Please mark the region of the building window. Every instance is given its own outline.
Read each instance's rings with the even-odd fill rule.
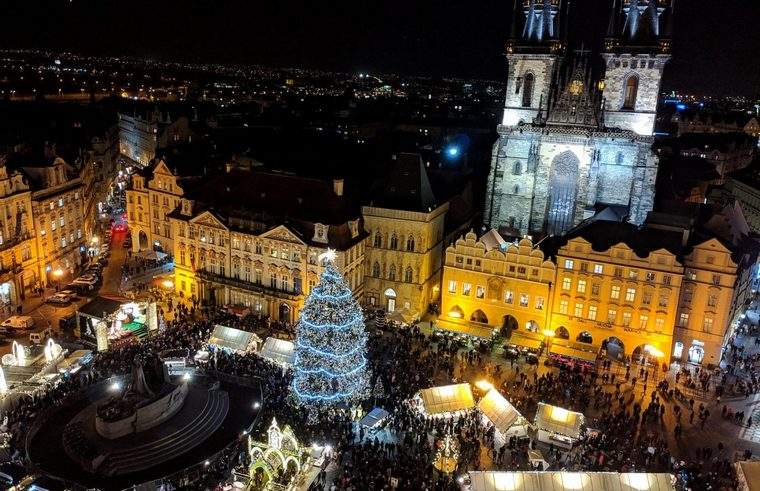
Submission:
[[[616,320],[617,311],[614,309],[609,309],[607,315],[607,321],[612,324],[615,324]]]
[[[630,327],[631,321],[632,316],[630,312],[623,312],[622,317],[622,325],[625,327]]]
[[[600,294],[600,284],[598,283],[593,283],[592,286],[592,290],[591,292],[593,296],[599,296]]]
[[[709,307],[716,307],[718,302],[718,295],[716,294],[710,294],[708,298],[708,302],[707,303]]]
[[[582,294],[586,292],[586,281],[584,280],[578,280],[577,287],[577,293]]]
[[[415,242],[413,237],[411,236],[409,236],[407,240],[406,246],[406,250],[412,252],[410,251],[414,251],[415,247]]]
[[[686,278],[689,280],[695,281],[697,278],[696,272],[694,271],[695,270],[687,269],[685,273]]]
[[[59,198],[58,202],[58,206],[61,207],[63,207],[64,202],[63,198]]]
[[[566,259],[564,264],[564,268],[568,270],[572,270],[574,265],[574,261],[569,259]]]
[[[652,272],[647,272],[646,275],[646,281],[649,282],[655,282],[656,280],[656,273]]]
[[[522,172],[521,163],[518,161],[514,163],[513,168],[513,174],[516,175],[520,175]]]
[[[374,247],[376,248],[380,248],[382,244],[382,238],[380,232],[377,232],[374,237]]]
[[[671,281],[672,279],[670,275],[663,275],[663,285],[669,286],[670,284],[671,286]]]
[[[652,294],[648,292],[644,292],[642,298],[642,305],[647,305],[647,306],[651,304],[652,296]]]
[[[457,286],[457,282],[453,280],[450,280],[448,284],[448,292],[452,294],[456,293]],[[378,268],[379,270],[379,266],[378,264]]]
[[[635,301],[635,298],[636,292],[635,288],[627,288],[626,292],[625,299],[627,302],[631,302]]]
[[[512,304],[513,302],[513,295],[514,295],[512,291],[507,290],[505,293],[504,301],[508,304]]]
[[[682,328],[688,327],[689,318],[689,314],[687,313],[681,313],[679,317],[679,327],[684,327]]]
[[[526,73],[523,78],[523,86],[522,103],[522,107],[532,107],[532,100],[535,80],[535,76],[531,73]]]
[[[620,299],[620,294],[621,290],[620,286],[614,285],[611,288],[611,292],[610,297],[612,300],[616,300]]]
[[[685,289],[683,293],[683,305],[685,305],[690,306],[692,302],[693,296],[693,291],[690,289]]]
[[[712,277],[712,281],[714,285],[719,286],[721,283],[721,276],[717,274],[713,274]]]
[[[631,279],[636,280],[638,277],[638,270],[632,269],[629,270],[629,276],[628,274],[629,279]]]
[[[570,291],[572,282],[571,278],[567,277],[564,277],[562,283],[562,289],[566,291]]]
[[[391,237],[390,244],[390,248],[396,250],[394,249],[398,249],[398,239],[395,234]]]
[[[66,247],[67,243],[66,239],[65,237],[61,237],[61,248]]]
[[[51,223],[51,229],[52,231],[56,230],[56,227],[57,225],[55,220],[52,220]]]
[[[595,274],[603,274],[603,269],[604,269],[602,264],[594,264],[594,270],[593,270]]]
[[[712,330],[714,321],[713,318],[709,317],[705,317],[703,321],[703,331],[709,334]]]
[[[596,320],[598,307],[594,305],[590,305],[588,309],[588,319],[592,320]]]
[[[623,276],[623,268],[621,267],[615,267],[614,270],[614,276],[619,278]]]
[[[393,264],[392,264],[389,269],[389,274],[388,279],[392,281],[395,281],[396,279],[396,266]]]
[[[624,92],[624,100],[622,109],[629,110],[634,110],[636,102],[639,82],[638,75],[633,74],[626,80]]]
[[[648,322],[648,316],[646,315],[640,315],[640,329],[642,330],[646,330]]]
[[[661,294],[659,297],[658,306],[661,307],[666,307],[668,306],[668,302],[669,296],[668,294]]]
[[[529,298],[528,294],[521,293],[520,296],[520,307],[527,307],[529,303]]]
[[[575,307],[574,312],[575,317],[582,317],[583,313],[583,303],[575,303]]]
[[[481,299],[483,299],[485,296],[485,288],[482,286],[476,286],[476,298]]]
[[[567,315],[568,311],[569,304],[567,300],[561,300],[559,306],[559,312],[562,314]]]
[[[411,267],[408,267],[405,271],[405,282],[410,283],[412,283],[413,279],[413,272]]]
[[[375,277],[380,277],[380,266],[378,262],[375,262],[372,267],[372,276]]]
[[[463,283],[462,291],[462,295],[467,296],[469,296],[471,291],[471,286],[473,286],[469,283]]]
[[[655,329],[658,333],[659,332],[663,331],[664,327],[664,319],[660,318],[657,318],[655,321]]]
[[[544,304],[544,298],[542,297],[536,297],[535,305],[535,309],[538,310],[543,310]]]

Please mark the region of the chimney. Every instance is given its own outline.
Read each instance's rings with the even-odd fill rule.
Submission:
[[[344,180],[342,179],[333,179],[333,188],[334,192],[337,196],[341,197],[343,196],[344,186]]]

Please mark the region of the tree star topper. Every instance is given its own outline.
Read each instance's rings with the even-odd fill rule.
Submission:
[[[324,259],[325,260],[334,264],[337,256],[335,250],[330,248],[329,247],[326,251],[318,256],[318,259],[321,263]]]

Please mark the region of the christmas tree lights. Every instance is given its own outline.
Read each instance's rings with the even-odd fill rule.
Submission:
[[[306,299],[297,327],[292,391],[301,403],[316,405],[350,404],[368,396],[367,362],[365,356],[366,336],[361,308],[353,298],[352,293],[329,257],[319,283]]]

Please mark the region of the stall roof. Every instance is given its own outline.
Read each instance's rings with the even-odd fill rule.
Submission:
[[[573,438],[580,438],[580,431],[585,419],[584,414],[543,403],[539,403],[535,419],[535,425],[540,429],[553,432]]]
[[[260,356],[276,362],[286,364],[291,366],[294,362],[295,355],[293,342],[286,340],[268,337],[265,341],[260,353]]]
[[[520,413],[495,389],[491,389],[478,403],[478,407],[483,414],[493,423],[500,432],[505,433],[515,422],[520,417]]]
[[[593,352],[582,350],[575,349],[570,347],[561,346],[552,344],[549,351],[551,354],[555,354],[571,358],[573,358],[585,361],[592,363],[595,363],[597,358],[597,354]]]
[[[593,472],[517,472],[473,471],[469,473],[472,491],[563,491],[567,490],[580,491],[671,491],[675,489],[672,475],[661,473],[627,473]]]
[[[596,353],[599,351],[599,347],[591,344],[568,340],[568,339],[557,338],[553,338],[552,345],[557,345],[562,346],[581,351],[584,351]]]
[[[426,412],[431,415],[470,409],[475,406],[470,384],[461,384],[442,386],[425,389],[420,392]]]
[[[226,326],[216,325],[208,343],[217,346],[234,351],[247,352],[250,346],[253,341],[259,340],[255,333],[244,331]]]
[[[531,349],[540,349],[542,342],[540,339],[536,339],[522,336],[523,335],[515,334],[513,333],[509,340],[506,342],[509,344],[520,346]]]
[[[744,481],[746,484],[748,491],[760,491],[760,461],[742,461],[735,463],[739,470],[740,477],[743,477]]]
[[[385,410],[376,406],[372,411],[362,418],[360,422],[360,426],[372,428],[389,416],[389,413]]]
[[[117,311],[124,302],[110,298],[101,296],[97,296],[87,303],[78,308],[78,312],[96,318],[101,319]]]

